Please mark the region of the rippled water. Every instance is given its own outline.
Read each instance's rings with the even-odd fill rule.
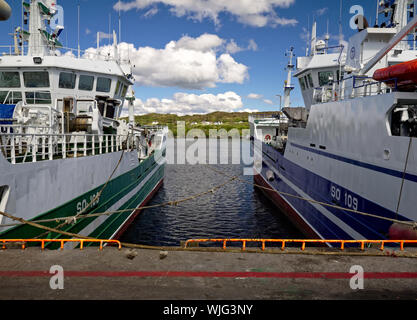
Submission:
[[[178,246],[182,240],[197,238],[298,238],[302,236],[291,224],[283,214],[279,212],[263,194],[252,185],[238,181],[234,181],[213,194],[203,196],[189,202],[183,203],[176,207],[163,207],[144,210],[131,225],[123,236],[122,240],[128,242],[159,246]],[[229,178],[214,172],[206,165],[169,164],[166,167],[166,175],[164,185],[148,205],[153,205],[173,201],[206,191],[227,181]],[[229,165],[210,165],[214,168],[233,176],[237,175],[248,182],[253,183],[253,176],[243,176],[244,165]],[[248,141],[242,140],[241,151],[246,150],[249,145]],[[229,151],[229,163],[232,163],[232,151]],[[209,153],[213,148],[207,147],[207,159]],[[187,142],[185,146],[189,147],[193,142]],[[217,150],[219,155],[220,143]]]

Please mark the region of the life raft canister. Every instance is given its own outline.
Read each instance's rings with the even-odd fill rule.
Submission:
[[[417,59],[408,61],[391,66],[385,68],[379,69],[374,72],[373,79],[377,81],[382,82],[393,88],[398,87],[403,91],[414,91],[417,85]]]

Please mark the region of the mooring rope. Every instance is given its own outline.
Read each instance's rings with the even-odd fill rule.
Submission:
[[[401,202],[404,184],[408,166],[409,159],[412,143],[413,138],[410,135],[410,137],[407,154],[406,157],[405,165],[403,173],[401,185],[399,195],[396,211],[396,218],[398,218],[398,215]]]
[[[88,208],[100,198],[103,192],[104,191],[119,167],[123,159],[126,150],[124,149],[123,149],[119,160],[116,166],[109,177],[106,182],[101,189],[86,207],[82,209],[79,213],[72,217],[67,217],[67,218],[64,223],[60,224],[61,225],[56,226],[56,229],[60,229],[69,224],[73,221],[76,221],[78,217],[82,215],[83,213],[87,211]],[[46,232],[37,236],[36,238],[40,238],[43,237],[49,233],[50,232]],[[128,133],[127,139],[129,139],[129,137],[130,133]]]
[[[136,211],[136,210],[141,211],[148,209],[171,206],[177,206],[182,203],[191,201],[209,194],[213,194],[228,184],[236,180],[239,177],[235,176],[225,182],[221,184],[215,186],[206,191],[174,201],[169,201],[164,203],[147,206],[132,208],[128,209],[111,211],[107,211],[102,213],[88,214],[78,218],[78,216],[71,216],[59,218],[55,218],[39,220],[33,220],[29,222],[37,224],[43,223],[65,221],[74,220],[74,218],[81,220],[93,217],[97,217],[106,215],[108,216],[121,213]],[[20,223],[6,224],[0,225],[0,227],[11,227],[26,224],[26,220],[19,218],[14,219],[9,217],[14,217],[11,215],[0,211],[0,215],[3,215],[15,221],[20,221]],[[51,229],[57,230],[62,224],[57,227]]]
[[[245,180],[238,177],[237,180],[247,184],[252,185],[258,188],[265,190],[274,192],[280,195],[286,196],[297,199],[320,205],[353,213],[361,215],[379,219],[388,221],[400,224],[411,226],[415,229],[417,229],[417,222],[403,221],[396,219],[388,218],[377,215],[364,212],[343,207],[323,202],[311,199],[309,199],[299,196],[284,192],[279,191],[272,188],[265,187]],[[224,172],[215,169],[208,166],[209,169],[217,173],[227,177],[229,175]]]

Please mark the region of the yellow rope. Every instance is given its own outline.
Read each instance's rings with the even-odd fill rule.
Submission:
[[[131,212],[135,210],[140,210],[151,209],[160,207],[173,206],[177,206],[182,203],[190,201],[209,194],[213,194],[220,189],[237,179],[237,177],[232,177],[227,181],[219,185],[213,187],[207,191],[203,192],[184,198],[177,200],[154,205],[146,206],[139,208],[133,208],[121,210],[111,211],[100,213],[84,215],[81,217],[75,216],[71,216],[59,218],[55,218],[39,220],[34,220],[29,222],[37,224],[41,223],[54,222],[72,220],[76,218],[80,220],[89,218],[115,214],[120,213]],[[10,224],[4,225],[0,225],[0,227],[10,227],[22,225],[27,224],[25,220],[18,218],[14,219],[9,217],[13,217],[12,215],[8,215],[4,212],[0,212],[0,215],[3,215],[11,219],[16,221],[20,221],[20,223]],[[59,226],[51,229],[57,230]]]
[[[60,229],[65,226],[69,224],[73,221],[77,221],[75,220],[81,215],[94,203],[99,199],[105,189],[112,178],[119,167],[121,163],[125,153],[125,149],[123,149],[119,160],[116,166],[111,174],[102,188],[91,201],[88,205],[73,217],[67,217],[67,218],[64,223],[61,224],[56,227],[56,229]],[[48,234],[48,232],[42,234],[37,236],[36,238],[41,238]],[[127,137],[128,140],[129,138],[129,133]]]

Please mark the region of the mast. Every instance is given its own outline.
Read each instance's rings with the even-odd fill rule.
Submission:
[[[314,21],[312,29],[311,42],[311,54],[313,57],[316,53],[316,49],[317,35],[317,23],[318,22]]]
[[[287,66],[288,74],[286,82],[285,80],[284,91],[284,108],[289,108],[291,104],[290,100],[290,96],[291,92],[294,88],[294,87],[291,83],[292,75],[293,69],[294,71],[295,66],[293,63],[294,52],[294,48],[292,46],[289,52],[289,61]]]
[[[343,7],[343,3],[342,0],[340,0],[340,7],[339,24],[339,45],[341,45],[343,41],[343,35],[342,18],[343,13],[342,11]]]
[[[77,10],[78,8],[78,20],[77,25],[78,23],[77,39],[78,47],[78,58],[80,58],[80,3],[78,0]]]
[[[30,5],[28,5],[30,18],[29,23],[28,56],[44,56],[49,55],[49,49],[52,47],[58,47],[63,46],[57,41],[58,40],[46,31],[45,20],[50,21],[56,12],[56,0],[45,0],[41,1],[37,0],[31,0]]]
[[[121,43],[122,39],[121,34],[122,30],[121,32],[121,13],[120,4],[120,0],[119,2],[118,14],[119,24],[119,43]]]

